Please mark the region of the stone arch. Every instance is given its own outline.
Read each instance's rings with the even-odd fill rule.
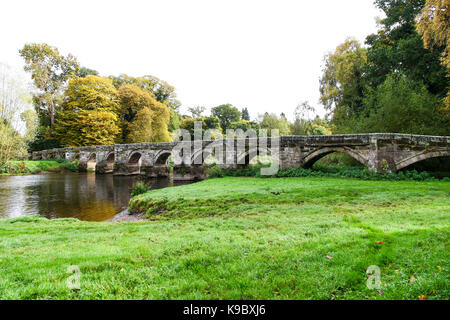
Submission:
[[[88,158],[87,165],[86,167],[88,171],[95,171],[96,167],[97,161],[96,153],[91,153]]]
[[[168,150],[164,150],[156,155],[154,161],[154,165],[157,166],[163,166],[167,165],[169,158],[172,154],[172,152]]]
[[[325,147],[323,148],[317,149],[304,157],[303,162],[303,167],[308,168],[312,167],[316,161],[317,161],[329,154],[337,152],[338,153],[344,153],[348,155],[367,167],[367,160],[357,152],[355,150],[345,147]]]
[[[142,153],[138,151],[133,151],[135,152],[132,152],[127,162],[127,166],[129,174],[140,174],[140,170],[142,161]]]
[[[113,151],[108,154],[106,158],[106,172],[113,172],[114,170],[115,156],[115,152]]]
[[[224,144],[223,140],[216,140],[201,148],[203,149],[199,150],[201,151],[194,152],[194,153],[191,157],[191,164],[194,165],[200,165],[204,163],[205,159],[212,155],[216,152],[217,148],[222,148],[223,155],[224,153],[225,155],[226,148]]]
[[[242,154],[241,155],[237,155],[236,164],[249,165],[251,161],[252,160],[256,157],[262,154],[268,156],[272,156],[271,150],[267,148],[256,147],[256,148],[249,149]],[[242,163],[244,159],[245,159],[245,164],[242,164]],[[249,158],[253,155],[255,155],[251,158]]]
[[[442,157],[446,157],[450,156],[450,151],[435,151],[431,152],[427,152],[415,155],[402,160],[396,163],[396,170],[400,170],[409,166],[415,163],[432,158]]]

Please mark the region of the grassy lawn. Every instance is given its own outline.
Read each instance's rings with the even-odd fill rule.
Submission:
[[[27,160],[25,161],[9,161],[5,167],[0,169],[0,174],[6,175],[15,174],[13,175],[22,174],[34,174],[42,172],[49,172],[72,171],[78,171],[78,163],[61,160]]]
[[[190,185],[152,191],[132,199],[131,207],[136,210],[145,210],[152,221],[115,223],[90,223],[69,219],[51,221],[36,217],[0,220],[0,299],[243,299],[420,299],[450,299],[449,263],[450,209],[450,183],[441,181],[424,182],[406,181],[368,181],[332,178],[221,178]],[[381,291],[367,288],[365,270],[373,264],[381,268]],[[69,265],[78,265],[81,271],[81,290],[69,290],[66,285]]]

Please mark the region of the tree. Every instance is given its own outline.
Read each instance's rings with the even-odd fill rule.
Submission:
[[[425,85],[412,80],[402,73],[389,75],[385,82],[377,88],[367,92],[364,102],[366,106],[367,114],[361,115],[357,123],[358,131],[365,132],[393,132],[413,134],[450,135],[450,128],[448,124],[438,111],[442,108],[443,102],[441,98],[430,93]]]
[[[314,120],[310,121],[312,122],[312,127],[310,135],[331,135],[332,133],[329,121],[322,119],[321,118],[317,116]]]
[[[146,75],[141,77],[132,77],[122,73],[119,77],[112,76],[108,77],[113,81],[114,86],[118,89],[120,87],[125,84],[131,84],[149,92],[151,96],[159,102],[164,104],[174,111],[178,111],[181,104],[176,98],[175,88],[166,82],[156,77],[150,75]]]
[[[224,131],[228,128],[231,123],[240,120],[241,116],[241,112],[235,107],[230,104],[225,104],[212,108],[211,112],[213,116],[219,118],[221,127]]]
[[[161,80],[156,77],[150,75],[146,75],[141,77],[132,77],[122,73],[119,77],[112,76],[108,77],[113,81],[114,86],[118,89],[122,86],[127,84],[136,86],[149,93],[152,98],[165,105],[169,108],[169,117],[168,130],[172,132],[179,128],[181,120],[181,116],[178,111],[181,104],[176,97],[175,88],[166,82]],[[163,135],[165,140],[170,135],[164,133]]]
[[[426,4],[419,15],[419,20],[417,24],[418,32],[422,35],[425,47],[434,51],[438,51],[441,55],[441,60],[443,64],[447,69],[447,74],[450,75],[450,37],[449,33],[450,27],[450,1],[446,0],[427,0]],[[448,90],[446,100],[446,112],[450,113],[450,90]]]
[[[120,110],[117,90],[109,79],[91,75],[81,78],[72,78],[65,93],[64,103],[57,113],[57,120],[55,123],[55,137],[60,141],[63,146],[71,146],[110,145],[120,141],[120,121],[117,115]]]
[[[25,81],[8,66],[0,63],[0,169],[12,158],[24,158],[27,154],[27,143],[31,141],[34,137],[36,125],[36,118],[35,113],[31,108],[31,97],[26,88]]]
[[[347,39],[345,42],[337,47],[335,52],[325,56],[324,63],[323,74],[320,80],[320,86],[321,102],[329,113],[333,114],[332,121],[341,129],[348,126],[348,122],[361,112],[364,83],[362,78],[363,72],[366,62],[366,49],[362,48],[359,42],[353,39]]]
[[[120,112],[122,119],[126,122],[131,122],[135,119],[137,112],[141,109],[150,105],[152,97],[148,91],[144,90],[139,87],[135,85],[129,84],[125,84],[118,88],[118,94],[120,105]]]
[[[9,160],[16,158],[23,158],[26,154],[26,146],[21,138],[20,133],[16,130],[7,122],[0,118],[0,169],[6,165]]]
[[[294,123],[292,125],[291,129],[293,135],[313,135],[313,127],[312,118],[315,114],[315,109],[311,106],[310,106],[309,102],[305,101],[297,106],[294,113],[295,119]]]
[[[447,94],[448,84],[447,73],[446,68],[440,64],[441,52],[437,51],[431,51],[425,48],[422,37],[417,31],[416,23],[417,17],[421,12],[425,5],[426,0],[376,0],[375,5],[385,12],[386,17],[379,22],[380,30],[375,34],[370,35],[365,39],[368,46],[367,59],[368,62],[364,71],[364,78],[368,86],[375,88],[382,84],[390,74],[401,72],[413,81],[422,82],[432,94],[443,97]]]
[[[180,125],[182,120],[182,116],[176,111],[170,108],[169,109],[170,115],[170,119],[168,127],[169,132],[173,132],[180,128]]]
[[[153,113],[151,109],[147,107],[144,107],[137,112],[136,116],[134,121],[128,124],[128,131],[129,133],[127,139],[127,143],[137,143],[148,142],[153,139],[153,129],[152,125],[153,121]]]
[[[204,112],[206,111],[206,107],[200,106],[195,106],[197,107],[192,107],[188,108],[188,113],[189,111],[192,115],[192,118],[197,118],[201,117]]]
[[[244,108],[243,108],[241,113],[242,113],[241,119],[244,120],[250,121],[250,117],[248,109],[246,107]]]
[[[222,130],[220,126],[220,121],[217,117],[211,116],[208,117],[188,118],[187,118],[182,121],[180,127],[182,129],[188,130],[193,138],[194,136],[195,122],[199,121],[202,125],[202,136],[208,130],[216,131],[216,132],[221,134]]]
[[[229,129],[237,130],[240,129],[244,131],[245,132],[249,130],[254,130],[258,135],[259,133],[260,128],[261,128],[259,123],[252,121],[244,120],[240,120],[230,124]]]
[[[286,136],[291,134],[291,130],[289,121],[284,117],[282,117],[278,118],[276,114],[272,114],[266,113],[265,114],[260,124],[261,128],[262,129],[266,129],[270,131],[275,129],[279,131],[279,135],[282,136]]]
[[[332,113],[332,125],[337,133],[352,133],[370,130],[372,133],[373,128],[366,126],[368,119],[374,120],[376,114],[379,120],[381,109],[387,110],[386,100],[380,95],[385,94],[391,97],[392,90],[387,90],[386,86],[396,79],[396,83],[403,84],[407,83],[408,93],[417,108],[425,95],[423,88],[429,92],[430,103],[426,115],[437,119],[441,118],[450,123],[450,112],[441,103],[442,109],[436,109],[436,100],[443,99],[448,93],[447,69],[440,62],[444,47],[436,48],[432,50],[425,48],[422,37],[417,31],[416,25],[417,17],[424,7],[426,0],[375,0],[375,5],[385,12],[386,17],[379,21],[379,29],[377,33],[367,36],[366,41],[367,49],[361,48],[360,44],[353,44],[349,41],[339,47],[335,53],[327,56],[325,60],[324,74],[321,79],[321,99],[327,110]],[[394,99],[401,105],[391,104],[392,120],[400,114],[406,117],[403,125],[391,126],[392,122],[386,122],[386,126],[382,128],[383,122],[377,121],[378,131],[387,132],[394,126],[406,131],[414,129],[424,132],[423,128],[417,126],[409,119],[414,119],[421,123],[428,122],[429,132],[436,131],[441,131],[442,122],[438,121],[434,124],[425,120],[416,119],[414,115],[404,114],[401,104],[406,100],[406,93]],[[427,18],[422,14],[419,19],[425,19],[422,26],[427,25]],[[401,81],[395,77],[400,75],[405,79]],[[411,90],[418,90],[414,95]]]
[[[31,72],[35,87],[40,91],[34,95],[34,99],[38,114],[43,121],[48,121],[49,129],[49,136],[51,136],[54,127],[55,117],[58,101],[69,78],[77,73],[79,69],[76,59],[70,54],[66,57],[59,54],[58,49],[49,45],[45,44],[26,44],[22,50],[20,50],[20,55],[25,59],[25,70]]]
[[[81,77],[85,77],[89,75],[93,75],[98,76],[99,74],[99,72],[95,70],[84,67],[81,67],[77,73],[76,76]]]
[[[81,146],[104,145],[110,145],[120,141],[116,138],[120,135],[120,128],[118,124],[119,120],[117,115],[113,112],[100,109],[98,110],[81,110],[77,116],[76,121],[67,123],[71,125],[66,127],[67,129],[66,134],[62,135],[61,131],[59,136],[61,143],[65,146]],[[58,122],[60,127],[63,127],[60,121]]]
[[[28,147],[34,141],[36,136],[38,132],[38,119],[37,115],[35,111],[31,109],[28,109],[21,113],[20,117],[21,121],[25,124],[25,131],[23,137],[24,141],[28,144]]]
[[[153,112],[154,116],[153,117],[152,128],[153,134],[152,138],[149,142],[170,142],[171,138],[168,130],[168,126],[170,121],[170,115],[169,108],[164,104],[157,101],[153,101],[155,102],[150,105],[150,108]]]
[[[123,140],[130,143],[145,142],[165,142],[170,141],[170,137],[168,129],[170,118],[170,112],[167,106],[159,102],[147,91],[133,84],[125,84],[120,87],[118,92],[120,103],[120,117],[122,121],[123,136]],[[139,125],[149,126],[151,128],[138,128]],[[148,109],[143,111],[143,109]],[[137,132],[132,131],[137,130]]]

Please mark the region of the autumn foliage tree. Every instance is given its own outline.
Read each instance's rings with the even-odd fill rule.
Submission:
[[[169,108],[162,103],[157,101],[148,91],[133,84],[124,84],[119,88],[118,92],[120,104],[120,113],[122,122],[123,136],[123,141],[129,143],[152,142],[165,142],[170,141],[170,137],[168,127],[170,120],[170,115]]]
[[[447,70],[447,75],[450,75],[450,0],[427,0],[425,7],[421,11],[417,25],[418,32],[422,35],[425,47],[428,49],[441,52],[441,58],[442,64],[446,66]],[[445,102],[445,112],[447,117],[450,117],[450,90],[448,90]]]
[[[72,78],[69,83],[61,109],[57,113],[57,118],[55,124],[55,135],[62,145],[67,146],[108,145],[120,142],[120,133],[121,131],[119,118],[117,114],[119,111],[119,105],[118,94],[110,79],[100,77],[92,75],[89,75],[83,78]]]

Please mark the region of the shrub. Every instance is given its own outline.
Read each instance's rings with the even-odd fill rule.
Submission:
[[[297,168],[290,168],[279,171],[274,177],[323,177],[346,178],[353,178],[367,180],[394,180],[399,181],[403,180],[420,181],[432,181],[440,178],[444,181],[449,181],[450,178],[446,177],[441,174],[435,174],[427,172],[408,171],[396,173],[375,173],[364,167],[340,166],[329,166],[322,164],[313,166],[313,169]],[[220,175],[217,173],[209,176],[210,178],[228,176],[253,177],[268,177],[266,176],[261,176],[260,173],[261,166],[251,166],[247,168],[235,170],[220,170]]]
[[[151,185],[146,183],[142,181],[138,181],[134,187],[133,188],[131,193],[131,197],[132,197],[145,193],[151,189]]]
[[[207,178],[218,178],[223,177],[225,176],[224,169],[223,171],[219,165],[214,165],[206,169],[206,174]]]

